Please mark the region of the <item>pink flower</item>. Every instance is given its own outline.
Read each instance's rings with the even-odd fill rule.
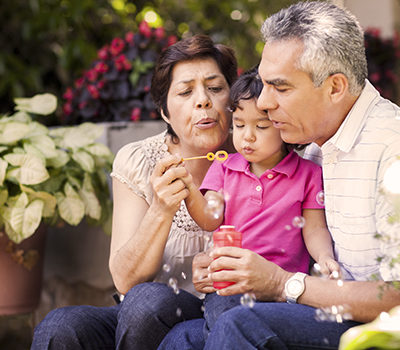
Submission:
[[[81,101],[83,102],[80,102],[78,106],[80,110],[81,109],[82,109],[86,107],[87,103],[86,101]]]
[[[129,62],[124,54],[122,54],[119,56],[114,60],[115,64],[116,67],[118,71],[126,70],[130,70],[131,68],[132,67],[130,62]]]
[[[138,121],[140,118],[141,113],[141,109],[138,107],[136,107],[132,109],[130,119],[133,121]]]
[[[88,70],[85,74],[86,78],[91,82],[93,82],[97,79],[98,75],[97,71],[93,69],[92,70]]]
[[[94,69],[97,73],[101,74],[106,73],[109,69],[108,65],[106,63],[102,62],[98,62],[95,66]]]
[[[73,111],[71,103],[68,102],[64,104],[63,107],[63,112],[65,115],[69,115],[72,114]]]
[[[146,21],[142,21],[139,26],[139,32],[144,36],[147,38],[150,38],[152,34],[151,28],[150,27]]]
[[[82,87],[84,82],[84,78],[83,77],[79,77],[81,78],[76,79],[74,83],[75,87],[79,89],[80,88]]]
[[[98,82],[96,86],[98,90],[99,88],[99,90],[101,89],[105,86],[105,82],[106,81],[102,80]]]
[[[380,73],[376,72],[370,74],[370,78],[372,82],[376,82],[380,80],[381,76]]]
[[[114,56],[115,56],[119,55],[124,48],[125,46],[125,42],[120,38],[114,38],[111,43],[110,50],[111,54]]]

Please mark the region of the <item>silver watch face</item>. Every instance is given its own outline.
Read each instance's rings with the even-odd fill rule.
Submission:
[[[291,295],[296,296],[302,292],[303,288],[303,284],[298,280],[293,280],[289,281],[287,288],[288,293]]]

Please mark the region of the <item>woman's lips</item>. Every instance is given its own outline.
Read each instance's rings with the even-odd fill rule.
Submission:
[[[197,128],[202,129],[206,129],[213,128],[217,123],[217,121],[213,119],[209,118],[205,118],[200,120],[195,124]]]

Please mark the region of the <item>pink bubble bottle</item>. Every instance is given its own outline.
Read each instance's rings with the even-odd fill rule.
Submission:
[[[236,231],[235,226],[231,225],[221,225],[218,230],[213,233],[213,240],[214,248],[228,246],[238,247],[242,247],[242,236],[241,232]],[[213,287],[217,289],[222,289],[234,284],[236,282],[223,281],[218,282],[213,282]]]

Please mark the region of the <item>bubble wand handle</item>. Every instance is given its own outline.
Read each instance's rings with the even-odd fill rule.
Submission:
[[[207,153],[207,155],[205,156],[199,156],[184,158],[182,158],[182,162],[183,161],[198,159],[203,159],[205,158],[209,160],[209,161],[213,161],[215,159],[221,162],[225,161],[228,157],[228,153],[227,152],[223,150],[220,150],[215,153],[215,154],[212,152]]]

